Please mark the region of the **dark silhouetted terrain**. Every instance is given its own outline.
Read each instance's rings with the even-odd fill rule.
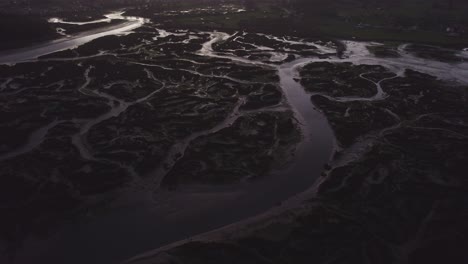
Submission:
[[[0,221],[0,264],[51,264],[262,263],[397,264],[468,263],[468,65],[468,2],[460,0],[397,1],[371,0],[226,0],[70,1],[60,0],[0,1]]]

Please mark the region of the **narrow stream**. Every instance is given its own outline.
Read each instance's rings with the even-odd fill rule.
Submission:
[[[10,152],[0,155],[0,161],[6,160],[29,152],[33,150],[37,147],[44,141],[49,130],[53,128],[61,122],[57,120],[55,120],[48,124],[31,133],[26,143],[14,150]]]
[[[123,203],[102,211],[63,228],[56,236],[46,241],[33,239],[26,245],[27,251],[20,255],[26,256],[24,261],[40,260],[45,263],[117,263],[138,254],[172,242],[212,230],[262,213],[310,187],[322,171],[324,164],[329,161],[334,145],[334,137],[325,117],[318,111],[314,110],[310,97],[299,83],[294,80],[297,75],[297,67],[309,59],[300,59],[280,66],[264,65],[277,69],[284,95],[300,123],[305,138],[298,148],[294,161],[287,169],[273,173],[270,177],[250,183],[243,183],[232,186],[196,186],[181,188],[174,192],[159,190],[156,194],[152,194],[154,200],[148,201],[148,192],[144,191],[137,195],[135,190],[130,192]],[[224,33],[214,33],[210,41],[205,44],[200,52],[205,56],[229,58],[236,62],[258,65],[258,62],[216,54],[210,49],[213,43],[224,40],[228,35]],[[75,144],[84,148],[82,155],[92,157],[82,142],[82,137],[96,121],[91,121],[82,127],[81,131],[74,139]],[[202,134],[213,133],[234,122],[238,107],[224,123]],[[197,135],[187,138],[186,146]],[[104,117],[116,115],[113,110]],[[176,144],[175,153],[180,148]]]
[[[117,263],[146,251],[258,215],[311,187],[322,172],[324,164],[329,161],[335,146],[335,138],[326,118],[321,112],[315,109],[307,93],[300,83],[295,80],[298,75],[298,69],[310,62],[320,61],[343,62],[347,61],[357,64],[376,64],[386,66],[400,74],[402,68],[413,68],[447,77],[465,76],[460,80],[468,81],[468,77],[461,73],[468,65],[450,66],[443,64],[428,65],[422,61],[411,58],[405,58],[389,60],[375,58],[366,53],[362,43],[349,42],[349,58],[342,60],[337,58],[327,59],[300,58],[279,66],[214,52],[212,48],[213,44],[227,39],[231,35],[221,32],[213,32],[198,54],[209,57],[230,59],[234,63],[239,63],[271,68],[277,70],[283,94],[300,124],[303,138],[295,154],[295,159],[288,168],[273,173],[269,177],[249,183],[227,186],[200,186],[182,187],[175,191],[158,190],[156,194],[147,190],[129,190],[120,201],[106,209],[100,210],[61,228],[56,235],[46,239],[31,238],[25,243],[24,252],[19,253],[18,263],[63,263],[72,264],[95,263],[106,264]],[[78,46],[100,37],[128,32],[146,23],[144,19],[132,18],[127,23],[103,32],[45,43],[36,47],[0,56],[0,63],[15,63],[30,60],[49,53]],[[92,158],[92,154],[83,142],[83,138],[92,126],[124,111],[130,105],[118,99],[119,104],[108,113],[83,125],[79,134],[75,135],[74,140],[84,158]],[[174,147],[169,156],[173,156],[199,135],[213,133],[235,121],[238,108],[234,108],[233,115],[214,128],[191,136]],[[53,123],[31,136],[44,139],[48,129],[57,124]],[[377,95],[367,100],[377,100],[386,97],[377,81]],[[98,94],[112,101],[116,99],[104,94]],[[89,83],[85,76],[85,86]],[[60,19],[54,22],[63,23]],[[20,150],[18,155],[25,152]]]

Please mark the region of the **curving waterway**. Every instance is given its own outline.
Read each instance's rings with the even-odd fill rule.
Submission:
[[[0,53],[0,64],[11,64],[29,61],[36,59],[39,57],[63,50],[72,49],[98,38],[106,36],[124,34],[142,26],[148,20],[140,17],[131,17],[123,16],[123,12],[116,12],[105,15],[106,19],[98,20],[87,22],[67,22],[57,18],[51,19],[48,21],[51,23],[62,23],[78,25],[91,24],[103,22],[109,22],[112,20],[127,20],[123,24],[116,25],[102,28],[82,33],[75,36],[63,38],[42,43],[31,47]]]
[[[302,130],[303,138],[296,151],[294,160],[286,169],[274,172],[270,177],[250,183],[245,183],[229,186],[200,186],[182,187],[175,191],[158,190],[155,195],[153,190],[132,190],[122,194],[123,198],[90,217],[84,217],[73,223],[62,227],[57,234],[47,239],[31,238],[25,244],[24,251],[19,253],[19,263],[97,263],[104,264],[117,263],[143,252],[261,214],[313,186],[334,151],[335,145],[335,138],[325,116],[312,105],[310,96],[296,79],[300,68],[310,62],[321,61],[351,62],[357,64],[378,64],[389,68],[399,76],[406,67],[433,74],[441,78],[454,79],[468,83],[468,76],[463,71],[468,70],[467,64],[451,65],[444,63],[429,64],[424,60],[408,56],[394,59],[381,59],[371,56],[365,47],[365,43],[347,42],[348,52],[346,59],[333,58],[325,59],[299,57],[292,61],[280,65],[251,60],[213,51],[213,44],[227,39],[231,35],[221,32],[212,32],[210,40],[204,44],[198,54],[209,57],[230,59],[233,63],[251,64],[276,69],[280,78],[280,85],[289,106],[293,110]],[[76,47],[102,36],[121,34],[126,34],[148,22],[144,18],[126,17],[120,12],[107,15],[105,19],[87,22],[69,22],[56,18],[49,20],[52,23],[86,24],[103,22],[115,19],[126,19],[125,23],[105,29],[45,43],[26,49],[18,50],[0,56],[0,64],[15,63],[34,60],[43,55]],[[83,139],[90,127],[116,114],[116,111],[124,111],[129,106],[121,101],[110,115],[101,116],[99,120],[89,120],[73,140],[82,156],[93,159],[92,155],[87,152]],[[215,128],[190,137],[174,148],[176,154],[198,136],[215,132],[231,124],[236,116],[235,112]],[[14,155],[25,153],[26,149],[35,146],[33,138],[44,138],[46,131],[57,124],[53,122],[31,136],[31,140]],[[380,82],[376,82],[377,93],[373,98],[343,99],[344,100],[381,100],[385,95],[380,86]],[[274,54],[272,62],[276,62],[283,54]],[[325,53],[331,51],[326,47],[317,47]]]

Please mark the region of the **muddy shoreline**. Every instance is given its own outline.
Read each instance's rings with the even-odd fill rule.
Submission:
[[[342,231],[330,236],[330,243],[356,236],[346,216],[350,211],[359,218],[375,207],[358,207],[367,199],[385,204],[371,187],[390,188],[394,183],[388,172],[395,170],[394,163],[410,170],[413,159],[397,159],[398,146],[410,146],[408,156],[420,155],[421,160],[435,160],[440,150],[461,144],[453,152],[455,159],[444,160],[449,169],[465,157],[460,140],[464,138],[464,91],[468,78],[464,72],[467,63],[448,63],[445,56],[437,56],[438,50],[423,48],[424,55],[399,45],[400,56],[393,58],[376,58],[366,48],[376,43],[344,41],[341,45],[331,41],[247,32],[207,32],[182,29],[164,30],[149,22],[133,18],[134,26],[90,39],[29,62],[1,66],[0,95],[7,103],[2,110],[5,122],[1,123],[5,140],[1,142],[2,174],[8,175],[1,204],[7,216],[2,223],[7,238],[3,242],[10,256],[21,262],[76,263],[90,262],[115,263],[166,244],[244,220],[248,225],[235,224],[231,229],[212,234],[215,242],[183,240],[180,247],[166,247],[163,251],[176,259],[186,256],[203,259],[205,250],[226,248],[250,261],[257,256],[242,255],[244,244],[255,249],[279,240],[278,246],[301,239],[283,230],[325,233],[334,228]],[[272,209],[278,220],[288,222],[282,228],[272,227],[271,234],[280,234],[260,241],[253,239],[259,232],[258,225],[267,226],[276,221],[267,214],[258,221],[255,216]],[[435,149],[428,149],[433,156],[422,156],[421,142],[434,140],[438,135],[443,139]],[[412,183],[397,185],[412,196],[416,187],[410,174],[398,174],[399,180]],[[434,181],[422,181],[428,192],[445,190],[435,175]],[[406,193],[395,195],[390,191],[384,199],[407,199]],[[430,166],[418,165],[413,168],[416,174],[425,174]],[[153,253],[144,261],[156,261],[162,255]],[[412,219],[418,219],[428,211],[418,211],[418,215],[407,215]],[[202,255],[190,255],[193,244]],[[449,185],[455,189],[464,189],[463,181],[460,185]],[[386,215],[389,211],[378,211],[377,218]],[[300,247],[287,249],[293,256]],[[315,245],[316,239],[308,237],[306,242]],[[375,230],[381,231],[381,222],[377,220]],[[380,164],[389,158],[394,164]],[[390,186],[382,179],[391,179]],[[30,139],[36,143],[24,145]]]

